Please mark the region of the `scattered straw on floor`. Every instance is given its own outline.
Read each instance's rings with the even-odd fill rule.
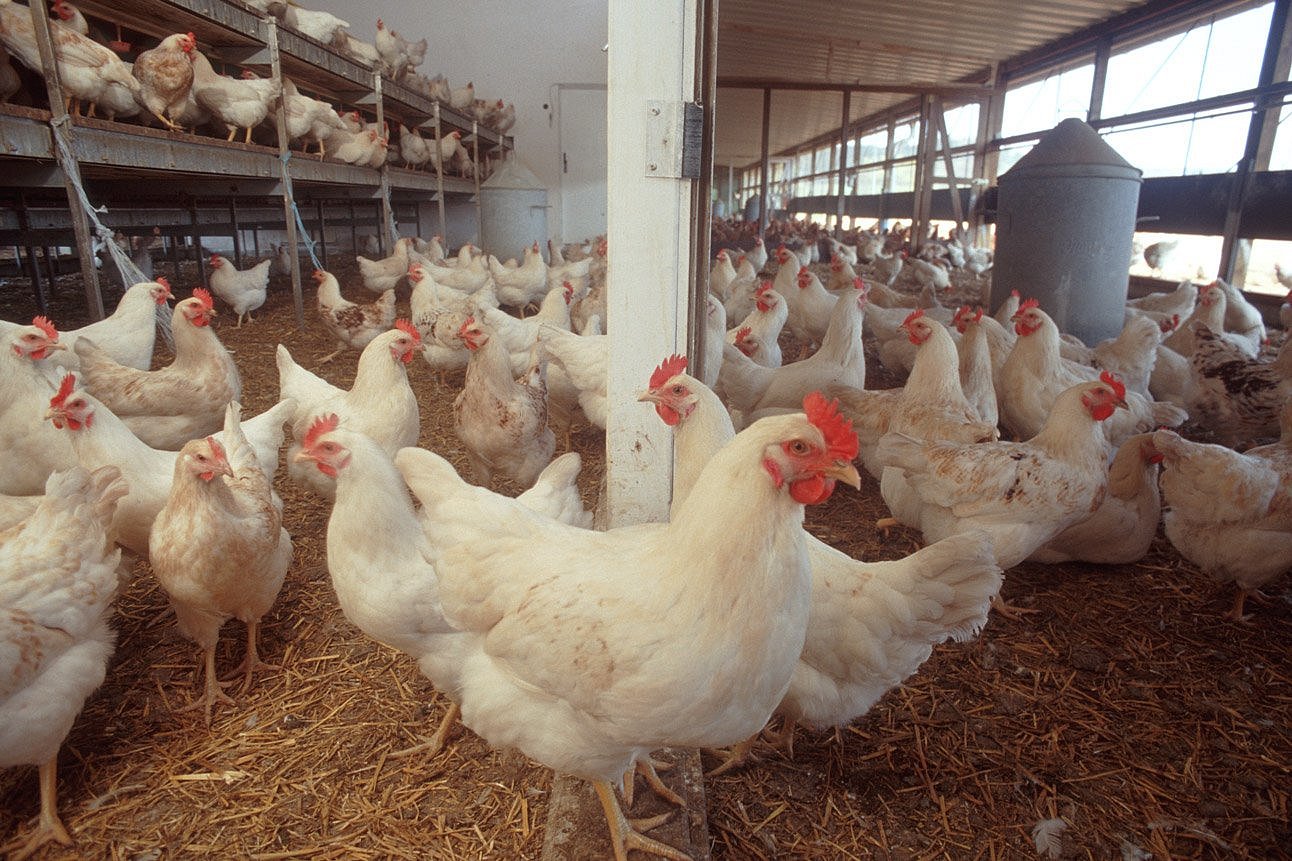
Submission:
[[[938,648],[920,673],[853,724],[836,732],[800,732],[792,759],[766,750],[757,764],[708,782],[709,822],[715,859],[995,859],[1036,857],[1030,832],[1039,820],[1063,817],[1061,858],[1292,858],[1288,797],[1292,789],[1292,592],[1284,579],[1246,625],[1222,620],[1231,593],[1207,581],[1160,538],[1145,561],[1134,566],[1022,565],[1009,573],[1003,592],[1010,602],[1035,611],[1016,622],[993,615],[978,641]],[[438,758],[389,758],[432,732],[446,705],[409,659],[367,639],[337,609],[326,568],[326,505],[298,491],[279,475],[296,557],[279,600],[262,628],[261,656],[281,668],[258,676],[251,691],[231,690],[237,705],[219,705],[208,730],[197,712],[177,713],[195,693],[198,650],[177,634],[163,595],[142,563],[116,606],[117,650],[104,685],[88,702],[60,755],[59,806],[77,846],[46,851],[42,857],[320,859],[526,859],[539,856],[551,773],[517,754],[496,752],[459,725]],[[307,368],[333,348],[312,320],[312,291],[306,291],[307,328],[296,331],[288,289],[278,278],[268,306],[239,331],[226,314],[215,323],[243,373],[247,415],[261,411],[277,398],[274,346],[282,341]],[[862,560],[899,558],[918,546],[918,535],[897,529],[887,539],[872,526],[886,512],[873,482],[856,492],[843,488],[808,517],[813,533]],[[463,465],[449,410],[462,374],[442,384],[419,362],[409,371],[423,410],[422,442]],[[0,774],[0,843],[27,833],[38,810],[35,769],[14,768]],[[583,427],[572,438],[586,465],[581,487],[591,503],[603,468],[601,433]],[[52,316],[61,327],[83,323],[82,292],[75,278],[58,282]],[[14,281],[0,293],[0,317],[18,321],[34,314],[26,283]],[[235,621],[224,627],[217,664],[226,673],[240,660],[245,630]],[[354,353],[325,365],[320,373],[340,386],[353,381]],[[350,265],[337,266],[348,295],[363,294]],[[187,263],[174,283],[181,296],[194,284],[194,269]],[[872,360],[876,385],[893,384]],[[962,296],[983,285],[958,284]]]

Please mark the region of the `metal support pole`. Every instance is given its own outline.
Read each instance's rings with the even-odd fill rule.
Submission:
[[[93,320],[101,320],[106,315],[100,289],[87,216],[72,178],[80,173],[75,161],[69,163],[62,147],[55,145],[55,155],[62,173],[81,271],[88,312]],[[64,129],[70,138],[72,126],[57,71],[57,63],[51,37],[48,9],[44,0],[32,0],[30,7],[36,41],[42,64],[51,113],[51,124],[56,135]]]
[[[352,241],[352,251],[359,252],[357,233],[355,208],[353,198],[347,201],[348,208],[349,222]]]
[[[761,134],[761,155],[760,210],[758,232],[759,237],[765,236],[770,216],[769,194],[770,182],[770,154],[769,150],[770,130],[770,121],[772,94],[771,89],[764,89]]]
[[[848,167],[848,130],[850,121],[851,105],[851,91],[845,90],[842,94],[842,118],[839,133],[839,152],[838,181],[836,203],[836,221],[834,235],[837,241],[842,238],[842,224],[845,211],[845,185]]]

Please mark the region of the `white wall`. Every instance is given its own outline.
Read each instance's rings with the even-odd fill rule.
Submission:
[[[605,0],[569,0],[557,3],[530,4],[506,0],[477,0],[471,3],[413,2],[401,0],[304,0],[302,6],[332,12],[350,23],[350,34],[370,42],[374,39],[377,17],[412,41],[427,37],[429,45],[426,60],[418,71],[430,77],[443,73],[454,87],[473,81],[478,98],[499,99],[516,103],[517,122],[512,130],[518,156],[549,189],[549,234],[555,236],[559,228],[561,164],[555,108],[555,84],[607,84],[607,63],[602,48],[607,43],[608,7]]]

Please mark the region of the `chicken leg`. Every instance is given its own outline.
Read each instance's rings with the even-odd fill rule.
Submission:
[[[718,776],[732,770],[750,760],[754,758],[752,751],[758,736],[756,735],[737,744],[726,750],[723,760],[716,768],[706,773],[706,777]]]
[[[677,861],[692,861],[690,856],[668,845],[640,834],[627,819],[620,808],[611,785],[608,781],[594,781],[593,784],[606,816],[616,861],[627,861],[627,851],[633,849]],[[639,828],[648,830],[659,825],[672,816],[671,812],[637,824]]]
[[[39,782],[41,806],[39,824],[35,832],[8,857],[13,861],[19,861],[28,857],[38,849],[52,841],[65,846],[71,845],[73,841],[60,820],[57,809],[57,752],[51,759],[39,765]],[[5,849],[16,846],[17,840],[5,847],[0,847]]]
[[[658,775],[658,771],[666,771],[672,768],[672,764],[657,761],[648,756],[644,759],[639,759],[635,761],[633,769],[625,774],[623,794],[625,806],[631,809],[633,805],[635,779],[635,774],[641,774],[649,787],[659,798],[678,806],[686,806],[683,798],[665,785]]]
[[[258,655],[257,643],[258,621],[247,622],[247,644],[244,659],[228,678],[235,678],[239,675],[244,675],[244,691],[250,689],[253,673],[256,668],[262,668],[270,670],[280,669],[279,665],[271,664],[261,660]]]
[[[205,690],[203,696],[178,710],[182,712],[193,710],[201,706],[204,710],[205,722],[209,728],[212,707],[215,702],[220,701],[233,705],[235,701],[223,692],[222,685],[217,679],[215,673],[215,645],[213,644],[208,648],[204,648],[205,660]]]
[[[427,751],[427,758],[433,757],[441,751],[447,738],[449,731],[460,712],[460,708],[456,702],[450,702],[450,706],[433,735],[424,743],[386,755],[388,759],[400,759],[416,753]]]
[[[153,114],[163,125],[173,131],[182,132],[183,128],[179,125],[167,117],[160,111],[154,111]]]

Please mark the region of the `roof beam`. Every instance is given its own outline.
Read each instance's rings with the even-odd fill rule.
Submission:
[[[986,84],[979,82],[924,82],[904,83],[882,82],[821,82],[727,76],[718,78],[717,84],[719,88],[739,89],[760,89],[835,92],[860,92],[944,95],[989,95],[992,89]]]

